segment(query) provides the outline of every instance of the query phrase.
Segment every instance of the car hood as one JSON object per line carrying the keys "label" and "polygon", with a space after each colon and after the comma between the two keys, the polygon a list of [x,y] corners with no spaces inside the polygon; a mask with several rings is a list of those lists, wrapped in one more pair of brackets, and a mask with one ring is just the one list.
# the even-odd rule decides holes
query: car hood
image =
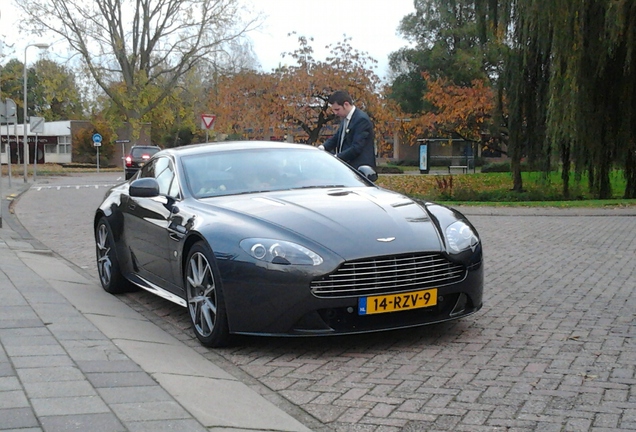
{"label": "car hood", "polygon": [[214,204],[292,231],[314,241],[348,259],[373,255],[387,255],[399,253],[429,251],[440,251],[442,247],[439,234],[429,215],[421,205],[402,195],[389,191],[372,187],[297,190],[234,196],[221,199],[216,198]]}

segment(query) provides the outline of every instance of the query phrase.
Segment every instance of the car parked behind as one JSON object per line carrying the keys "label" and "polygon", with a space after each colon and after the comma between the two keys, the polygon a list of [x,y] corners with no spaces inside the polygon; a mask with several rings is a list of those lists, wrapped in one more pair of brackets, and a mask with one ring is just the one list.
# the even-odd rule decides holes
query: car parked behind
{"label": "car parked behind", "polygon": [[143,146],[139,145],[137,146],[132,146],[130,152],[125,159],[125,176],[126,180],[131,179],[134,175],[153,155],[161,150],[161,148],[157,146]]}

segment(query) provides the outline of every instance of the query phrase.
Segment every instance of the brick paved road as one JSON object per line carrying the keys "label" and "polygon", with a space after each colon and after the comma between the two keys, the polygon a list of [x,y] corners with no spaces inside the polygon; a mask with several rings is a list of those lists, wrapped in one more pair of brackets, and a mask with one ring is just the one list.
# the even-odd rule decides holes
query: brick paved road
{"label": "brick paved road", "polygon": [[[412,330],[351,337],[303,339],[245,338],[234,348],[208,351],[191,338],[184,310],[140,292],[127,297],[128,301],[222,366],[255,387],[317,431],[599,431],[636,430],[636,300],[632,294],[636,287],[636,210],[626,209],[591,211],[465,209],[482,236],[486,258],[485,306],[478,314],[460,321]],[[115,183],[113,174],[49,179],[50,184],[35,186],[19,200],[15,211],[25,227],[36,238],[95,277],[91,216],[106,189],[101,184]]]}

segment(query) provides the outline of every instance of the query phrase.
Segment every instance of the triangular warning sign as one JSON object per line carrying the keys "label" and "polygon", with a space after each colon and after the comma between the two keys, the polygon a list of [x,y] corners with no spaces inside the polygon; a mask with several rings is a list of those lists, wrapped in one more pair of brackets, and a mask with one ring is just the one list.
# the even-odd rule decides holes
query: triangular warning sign
{"label": "triangular warning sign", "polygon": [[203,114],[201,115],[202,123],[202,127],[205,129],[210,129],[213,127],[216,117],[215,115]]}

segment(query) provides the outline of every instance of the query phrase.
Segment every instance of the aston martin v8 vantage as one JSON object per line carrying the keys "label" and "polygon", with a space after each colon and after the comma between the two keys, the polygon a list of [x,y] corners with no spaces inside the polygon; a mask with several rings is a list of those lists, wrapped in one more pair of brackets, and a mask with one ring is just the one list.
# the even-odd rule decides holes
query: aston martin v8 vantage
{"label": "aston martin v8 vantage", "polygon": [[195,145],[159,151],[145,164],[136,177],[109,190],[94,216],[97,266],[101,284],[107,292],[116,294],[140,287],[188,309],[195,335],[206,346],[217,347],[228,343],[232,335],[314,336],[352,334],[414,327],[470,316],[482,307],[483,279],[482,244],[475,228],[460,212],[444,206],[417,200],[376,186],[369,178],[375,173],[361,167],[359,172],[328,153],[307,145],[269,142],[236,142]]}

